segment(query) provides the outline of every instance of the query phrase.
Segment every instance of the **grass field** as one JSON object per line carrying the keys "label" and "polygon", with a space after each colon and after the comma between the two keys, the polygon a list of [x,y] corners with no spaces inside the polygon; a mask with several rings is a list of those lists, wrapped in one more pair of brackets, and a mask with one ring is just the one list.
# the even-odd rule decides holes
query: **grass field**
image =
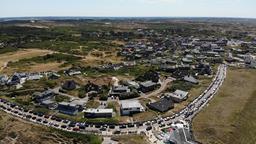
{"label": "grass field", "polygon": [[60,131],[53,129],[45,128],[47,127],[38,126],[19,120],[9,116],[5,113],[0,111],[0,143],[3,144],[54,144],[58,143],[79,144],[98,144],[102,143],[100,137],[92,135],[85,135],[66,132]]}
{"label": "grass field", "polygon": [[33,57],[45,55],[53,52],[50,51],[48,50],[31,49],[26,49],[24,50],[20,50],[15,52],[11,52],[3,54],[0,54],[0,70],[1,72],[2,68],[7,62],[12,61],[17,61],[21,59],[27,58],[31,58]]}
{"label": "grass field", "polygon": [[256,70],[234,69],[229,69],[227,74],[227,78],[224,83],[219,92],[215,97],[210,103],[208,107],[203,110],[193,121],[193,128],[196,140],[197,140],[205,144],[256,144],[256,110],[255,112],[256,106]]}

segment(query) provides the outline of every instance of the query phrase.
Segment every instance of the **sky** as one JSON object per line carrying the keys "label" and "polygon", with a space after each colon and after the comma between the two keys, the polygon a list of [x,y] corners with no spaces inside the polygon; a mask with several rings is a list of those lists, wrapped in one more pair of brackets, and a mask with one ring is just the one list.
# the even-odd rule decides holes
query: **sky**
{"label": "sky", "polygon": [[104,17],[235,17],[252,18],[256,18],[256,0],[0,0],[0,17],[18,17],[41,16],[81,16]]}

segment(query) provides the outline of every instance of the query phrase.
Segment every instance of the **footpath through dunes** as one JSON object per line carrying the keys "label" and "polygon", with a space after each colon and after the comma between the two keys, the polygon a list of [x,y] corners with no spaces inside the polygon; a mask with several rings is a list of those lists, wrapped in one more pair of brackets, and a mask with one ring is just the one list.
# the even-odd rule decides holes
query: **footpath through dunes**
{"label": "footpath through dunes", "polygon": [[214,98],[210,103],[209,106],[204,109],[197,115],[193,121],[193,129],[196,140],[204,144],[255,144],[256,142],[256,103],[256,70],[248,69],[238,69],[228,68],[227,77],[223,85],[220,90]]}
{"label": "footpath through dunes", "polygon": [[21,59],[30,58],[38,56],[40,56],[48,54],[53,53],[53,52],[49,50],[33,49],[21,49],[23,50],[19,50],[14,52],[10,52],[2,54],[0,54],[0,72],[6,67],[8,62],[12,61],[14,61],[12,62],[17,61]]}

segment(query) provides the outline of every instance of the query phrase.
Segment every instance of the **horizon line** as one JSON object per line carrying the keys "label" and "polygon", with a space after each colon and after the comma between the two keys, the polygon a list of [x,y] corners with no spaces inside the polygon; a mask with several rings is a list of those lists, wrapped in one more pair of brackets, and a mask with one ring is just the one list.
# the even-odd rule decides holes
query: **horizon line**
{"label": "horizon line", "polygon": [[239,17],[225,16],[221,17],[215,16],[13,16],[1,17],[0,15],[0,19],[7,19],[24,18],[215,18],[219,19],[217,18],[235,19],[256,19],[256,17]]}

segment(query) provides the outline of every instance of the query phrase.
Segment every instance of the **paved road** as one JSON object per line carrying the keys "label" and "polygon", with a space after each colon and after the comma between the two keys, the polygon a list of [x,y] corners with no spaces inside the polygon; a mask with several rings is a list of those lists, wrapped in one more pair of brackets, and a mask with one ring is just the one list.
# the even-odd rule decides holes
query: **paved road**
{"label": "paved road", "polygon": [[172,116],[164,118],[158,117],[154,118],[150,121],[139,123],[134,124],[112,125],[113,126],[105,124],[105,125],[92,124],[80,123],[75,123],[73,126],[71,121],[66,123],[62,120],[58,121],[50,116],[50,117],[41,116],[34,114],[28,111],[26,113],[23,108],[17,106],[13,106],[10,102],[0,99],[0,109],[8,113],[18,117],[34,123],[48,126],[67,131],[71,131],[81,133],[94,133],[106,136],[110,136],[116,134],[123,134],[121,135],[130,134],[137,134],[144,133],[148,136],[151,143],[161,143],[161,140],[157,139],[154,134],[154,131],[159,131],[159,129],[166,128],[170,126],[170,124],[180,120],[186,120],[191,121],[196,115],[198,113],[203,109],[213,97],[219,89],[223,82],[226,76],[226,65],[220,65],[217,72],[215,77],[210,85],[201,95],[188,105],[184,109]]}

